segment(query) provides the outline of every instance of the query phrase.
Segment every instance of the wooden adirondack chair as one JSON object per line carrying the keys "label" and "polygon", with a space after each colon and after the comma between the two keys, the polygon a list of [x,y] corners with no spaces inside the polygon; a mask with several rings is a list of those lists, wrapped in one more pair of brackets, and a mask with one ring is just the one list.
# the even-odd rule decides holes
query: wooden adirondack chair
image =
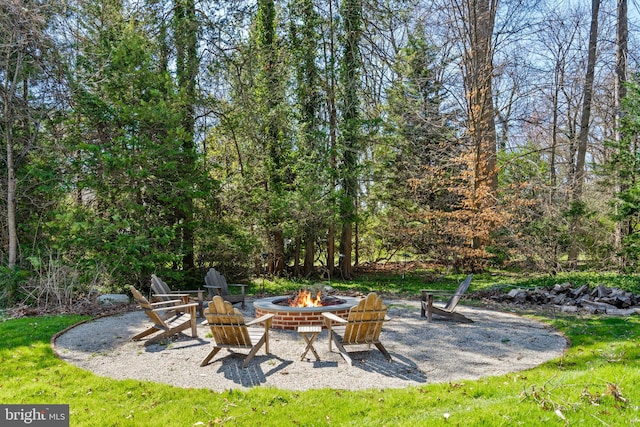
{"label": "wooden adirondack chair", "polygon": [[205,290],[195,290],[175,291],[171,290],[167,283],[153,273],[151,279],[151,288],[154,293],[153,297],[161,301],[168,301],[177,298],[187,297],[190,301],[194,301],[198,303],[198,313],[200,317],[204,317],[204,296]]}
{"label": "wooden adirondack chair", "polygon": [[[205,288],[209,289],[209,294],[212,298],[216,295],[221,296],[224,300],[234,304],[240,302],[243,309],[245,306],[245,295],[247,284],[228,284],[224,276],[213,268],[210,268],[205,277]],[[230,286],[241,288],[241,294],[233,294],[228,291]]]}
{"label": "wooden adirondack chair", "polygon": [[[134,298],[152,322],[152,326],[144,331],[130,338],[135,341],[155,333],[161,332],[145,341],[144,345],[147,346],[179,333],[191,327],[192,337],[196,338],[197,334],[196,311],[197,303],[185,303],[181,299],[151,303],[134,287],[129,286]],[[164,320],[160,314],[174,309],[177,313],[171,318]],[[184,312],[179,310],[185,310]]]}
{"label": "wooden adirondack chair", "polygon": [[[465,323],[472,323],[474,321],[459,313],[454,311],[459,301],[469,288],[473,275],[474,274],[469,274],[463,282],[460,283],[456,291],[452,294],[435,290],[421,290],[421,316],[425,318],[425,312],[428,322],[432,322],[432,315],[435,314],[453,320]],[[446,296],[450,296],[450,298],[444,307],[438,307],[433,304],[434,295]]]}
{"label": "wooden adirondack chair", "polygon": [[[332,351],[332,342],[334,342],[340,353],[345,360],[349,365],[353,364],[352,359],[344,346],[351,345],[359,345],[366,344],[370,349],[371,344],[375,345],[387,360],[391,361],[391,357],[379,339],[382,328],[383,322],[388,320],[386,316],[387,308],[382,302],[382,298],[375,293],[369,293],[366,298],[360,301],[358,305],[351,308],[347,320],[344,319],[332,313],[321,313],[325,317],[325,321],[329,335],[329,351]],[[334,325],[334,323],[343,327],[338,326],[338,330]]]}
{"label": "wooden adirondack chair", "polygon": [[[245,368],[264,344],[267,355],[269,352],[269,332],[274,314],[267,314],[247,323],[246,324],[240,311],[232,306],[231,302],[225,301],[221,296],[215,295],[205,311],[205,315],[215,341],[213,349],[202,362],[200,366],[206,366],[215,355],[223,348],[232,349],[248,349],[249,353],[244,360],[242,367]],[[264,323],[264,329],[249,328],[249,326],[260,323]]]}

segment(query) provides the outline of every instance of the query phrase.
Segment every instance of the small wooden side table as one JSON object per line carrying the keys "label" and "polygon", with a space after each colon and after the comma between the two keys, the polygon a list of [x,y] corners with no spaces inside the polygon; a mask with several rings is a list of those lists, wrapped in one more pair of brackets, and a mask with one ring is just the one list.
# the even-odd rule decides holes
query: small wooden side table
{"label": "small wooden side table", "polygon": [[322,330],[321,326],[299,326],[297,329],[298,334],[302,336],[306,343],[306,347],[301,357],[303,361],[308,351],[311,350],[318,361],[321,359],[313,346],[313,342]]}

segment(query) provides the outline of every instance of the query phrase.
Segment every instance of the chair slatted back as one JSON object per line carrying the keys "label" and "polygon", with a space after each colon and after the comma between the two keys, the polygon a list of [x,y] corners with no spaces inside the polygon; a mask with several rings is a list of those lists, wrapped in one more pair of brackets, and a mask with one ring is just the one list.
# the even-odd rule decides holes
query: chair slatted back
{"label": "chair slatted back", "polygon": [[451,311],[455,308],[462,297],[468,289],[472,280],[473,274],[469,274],[463,282],[461,282],[454,294],[447,303],[444,308],[446,310]]}
{"label": "chair slatted back", "polygon": [[[151,279],[151,287],[152,291],[156,294],[169,294],[172,292],[167,283],[160,278],[154,274],[152,274]],[[170,300],[170,297],[160,297],[164,300]]]}
{"label": "chair slatted back", "polygon": [[153,307],[145,297],[134,287],[130,285],[130,289],[134,298],[139,306],[143,309],[145,313],[157,328],[164,330],[168,330],[169,328],[163,319],[159,315],[158,313],[154,311]]}
{"label": "chair slatted back", "polygon": [[251,348],[252,344],[248,330],[241,312],[233,307],[231,303],[224,301],[222,297],[215,295],[205,311],[206,318],[217,346],[227,346]]}
{"label": "chair slatted back", "polygon": [[370,344],[378,342],[384,320],[386,316],[387,308],[383,303],[381,298],[375,293],[370,293],[366,298],[360,301],[358,305],[351,308],[347,320],[346,328],[343,337],[343,344]]}
{"label": "chair slatted back", "polygon": [[216,286],[221,288],[221,294],[224,296],[229,294],[228,285],[225,277],[216,270],[214,268],[210,268],[207,273],[205,277],[205,283],[209,286]]}

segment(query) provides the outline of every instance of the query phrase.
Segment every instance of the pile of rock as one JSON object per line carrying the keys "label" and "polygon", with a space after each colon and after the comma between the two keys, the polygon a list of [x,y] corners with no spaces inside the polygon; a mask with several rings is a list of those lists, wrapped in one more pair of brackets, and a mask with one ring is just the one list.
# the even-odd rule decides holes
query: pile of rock
{"label": "pile of rock", "polygon": [[575,288],[571,283],[562,283],[550,287],[530,289],[513,289],[506,293],[501,292],[488,294],[485,298],[503,304],[510,304],[522,306],[551,306],[563,312],[584,312],[594,314],[598,313],[623,316],[635,314],[640,314],[640,296],[618,288],[613,288],[600,285],[593,288],[587,284]]}

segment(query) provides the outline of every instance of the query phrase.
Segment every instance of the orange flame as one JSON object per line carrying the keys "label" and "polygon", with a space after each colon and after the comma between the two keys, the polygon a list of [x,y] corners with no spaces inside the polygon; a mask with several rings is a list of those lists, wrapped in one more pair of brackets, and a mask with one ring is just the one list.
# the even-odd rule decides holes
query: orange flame
{"label": "orange flame", "polygon": [[312,297],[311,292],[307,290],[300,290],[297,295],[294,299],[290,300],[289,306],[294,307],[309,307],[322,306],[321,299],[321,291],[317,292],[316,298]]}

